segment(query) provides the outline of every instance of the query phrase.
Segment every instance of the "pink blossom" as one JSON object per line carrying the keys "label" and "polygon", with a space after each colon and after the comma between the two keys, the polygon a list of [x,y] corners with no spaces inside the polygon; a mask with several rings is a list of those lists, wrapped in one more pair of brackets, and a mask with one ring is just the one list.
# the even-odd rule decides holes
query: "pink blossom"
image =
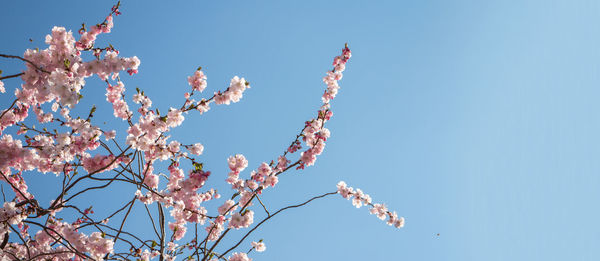
{"label": "pink blossom", "polygon": [[267,163],[264,162],[259,166],[258,170],[258,174],[262,176],[265,176],[271,173],[272,169],[271,168]]}
{"label": "pink blossom", "polygon": [[240,154],[236,154],[235,156],[230,156],[228,159],[229,169],[230,167],[231,171],[228,176],[227,181],[230,184],[234,184],[238,179],[239,173],[244,170],[247,166],[248,162],[244,156]]}
{"label": "pink blossom", "polygon": [[140,258],[144,261],[148,261],[160,255],[160,252],[155,250],[155,251],[150,252],[148,249],[146,249],[141,253]]}
{"label": "pink blossom", "polygon": [[174,232],[173,236],[175,240],[180,240],[186,234],[187,228],[184,224],[183,222],[175,223],[170,222],[169,224],[169,228]]}
{"label": "pink blossom", "polygon": [[180,143],[176,141],[171,141],[168,146],[170,152],[175,153],[179,152],[180,150]]}
{"label": "pink blossom", "polygon": [[340,181],[337,185],[337,192],[345,198],[348,199],[353,192],[353,188],[351,187],[347,187],[346,183],[344,181]]}
{"label": "pink blossom", "polygon": [[233,211],[238,208],[237,207],[236,203],[232,200],[227,200],[225,203],[218,208],[218,211],[220,215],[224,215],[228,212]]}
{"label": "pink blossom", "polygon": [[225,92],[221,93],[222,92],[215,93],[215,104],[224,104],[228,105],[232,102],[236,103],[241,99],[245,90],[250,87],[248,82],[244,78],[240,78],[236,75],[231,81],[229,86]]}
{"label": "pink blossom", "polygon": [[201,155],[203,152],[204,148],[202,144],[198,143],[196,143],[189,147],[188,148],[189,152],[195,155]]}
{"label": "pink blossom", "polygon": [[142,102],[144,98],[144,97],[141,93],[137,93],[135,94],[134,94],[132,99],[134,103],[138,104]]}
{"label": "pink blossom", "polygon": [[114,116],[120,118],[124,120],[128,118],[131,114],[131,113],[127,104],[122,98],[123,93],[125,90],[123,82],[118,82],[117,85],[108,84],[106,95],[107,101],[113,104]]}
{"label": "pink blossom", "polygon": [[202,114],[210,110],[210,107],[208,102],[202,102],[202,101],[198,103],[198,104],[195,108],[200,112],[198,113]]}
{"label": "pink blossom", "polygon": [[180,125],[184,120],[184,118],[181,111],[177,109],[171,108],[167,116],[167,125],[170,127],[176,127]]}
{"label": "pink blossom", "polygon": [[107,141],[115,138],[116,136],[116,131],[114,130],[110,130],[112,131],[108,131],[104,132],[105,138]]}
{"label": "pink blossom", "polygon": [[358,208],[360,208],[363,204],[371,207],[370,212],[371,214],[375,214],[380,220],[384,220],[386,216],[388,217],[387,224],[391,226],[393,225],[397,228],[402,228],[404,225],[404,218],[402,217],[398,218],[397,212],[390,212],[384,204],[371,204],[371,197],[363,192],[360,188],[355,190],[352,188],[347,186],[345,182],[340,181],[337,186],[337,193],[346,199],[352,198],[352,204]]}
{"label": "pink blossom", "polygon": [[95,172],[102,172],[110,170],[116,168],[118,163],[119,163],[113,155],[96,155],[93,157],[88,157],[83,159],[83,167],[86,171],[90,173]]}
{"label": "pink blossom", "polygon": [[282,171],[285,169],[290,162],[285,156],[279,156],[278,158],[278,162],[276,167],[277,171],[281,172]]}
{"label": "pink blossom", "polygon": [[256,181],[252,180],[246,180],[246,187],[252,190],[254,190],[258,189],[259,185]]}
{"label": "pink blossom", "polygon": [[402,228],[404,225],[404,217],[397,218],[399,217],[395,211],[393,213],[389,213],[388,211],[389,220],[388,218],[387,224],[391,226],[395,226],[397,228]]}
{"label": "pink blossom", "polygon": [[233,253],[231,257],[228,258],[228,261],[252,261],[252,259],[248,257],[246,253],[239,253],[235,252],[237,253]]}
{"label": "pink blossom", "polygon": [[237,212],[233,214],[229,223],[229,227],[237,229],[249,227],[253,222],[253,216],[254,212],[250,210],[246,210],[243,215],[242,213]]}
{"label": "pink blossom", "polygon": [[375,214],[380,220],[384,220],[386,217],[388,210],[385,204],[374,204],[370,211],[371,214]]}
{"label": "pink blossom", "polygon": [[6,202],[3,204],[3,208],[0,208],[0,233],[7,234],[5,233],[10,233],[10,229],[7,224],[16,225],[21,223],[27,216],[24,212],[19,213],[19,209],[15,207],[15,202]]}
{"label": "pink blossom", "polygon": [[210,220],[211,225],[206,227],[205,229],[208,234],[208,240],[213,241],[217,240],[221,234],[224,230],[224,228],[223,223],[225,219],[224,216],[219,216],[214,222]]}
{"label": "pink blossom", "polygon": [[191,85],[193,90],[195,90],[201,92],[206,88],[207,84],[206,80],[207,78],[204,73],[200,70],[196,70],[198,71],[195,71],[194,75],[188,77],[188,81],[189,85]]}
{"label": "pink blossom", "polygon": [[279,181],[278,177],[274,175],[270,175],[272,176],[268,176],[265,180],[265,185],[268,186],[274,187]]}
{"label": "pink blossom", "polygon": [[266,250],[266,246],[262,240],[258,242],[251,242],[252,247],[258,252],[262,252]]}
{"label": "pink blossom", "polygon": [[88,251],[92,257],[98,260],[102,259],[107,254],[113,252],[113,243],[112,239],[104,238],[100,232],[93,232],[87,239],[86,246]]}
{"label": "pink blossom", "polygon": [[155,174],[151,173],[147,173],[145,178],[144,180],[144,184],[145,184],[149,187],[154,189],[158,188],[159,180],[159,176]]}

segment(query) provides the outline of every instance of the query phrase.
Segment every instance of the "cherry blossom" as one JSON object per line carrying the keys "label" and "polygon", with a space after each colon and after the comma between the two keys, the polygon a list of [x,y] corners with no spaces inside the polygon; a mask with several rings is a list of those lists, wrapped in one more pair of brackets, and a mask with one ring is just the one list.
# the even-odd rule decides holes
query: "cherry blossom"
{"label": "cherry blossom", "polygon": [[[5,93],[7,88],[14,88],[15,101],[0,112],[0,180],[13,192],[0,209],[0,260],[101,260],[108,259],[173,260],[180,256],[184,259],[250,261],[251,251],[262,252],[267,249],[262,240],[251,242],[251,249],[243,253],[239,248],[253,232],[272,217],[288,209],[304,206],[314,200],[336,194],[351,201],[355,207],[369,206],[370,213],[398,228],[404,227],[404,219],[381,203],[373,203],[370,195],[339,182],[336,191],[313,197],[307,201],[270,212],[261,199],[281,182],[287,182],[284,173],[311,167],[325,150],[326,141],[331,137],[331,131],[325,126],[332,116],[331,102],[340,91],[339,83],[351,54],[347,44],[333,61],[333,70],[327,71],[323,80],[326,86],[315,117],[304,122],[299,132],[282,154],[265,161],[249,162],[243,154],[235,154],[226,159],[227,173],[213,173],[204,167],[204,146],[198,141],[184,141],[172,136],[172,129],[184,127],[187,113],[196,109],[201,114],[209,112],[211,103],[228,105],[240,102],[250,85],[245,78],[234,76],[224,90],[211,91],[212,96],[199,97],[208,87],[206,74],[199,67],[187,80],[190,89],[182,93],[182,106],[173,106],[161,113],[144,91],[137,88],[132,97],[128,97],[125,83],[140,70],[140,60],[137,56],[121,57],[114,46],[97,46],[97,40],[112,31],[116,16],[121,15],[119,2],[102,22],[89,26],[83,25],[75,34],[63,27],[55,26],[45,38],[46,49],[26,49],[22,56],[2,55],[2,57],[24,61],[25,68],[21,74],[1,78],[0,92]],[[125,131],[100,128],[94,118],[96,106],[87,107],[86,78],[97,77],[106,88],[105,96],[115,118],[127,125]],[[110,192],[116,183],[131,189],[130,197],[111,214],[101,216],[95,213],[92,206],[81,206],[82,196],[94,191]],[[39,198],[29,188],[23,174],[30,173],[53,173],[62,183],[54,199]],[[126,223],[134,205],[144,207],[152,227],[148,229],[155,237],[141,238],[129,232]],[[224,181],[232,187],[224,197],[208,182],[211,176],[220,182]],[[5,84],[6,79],[20,77],[22,84]],[[236,230],[244,235],[239,239],[233,239],[230,230]],[[226,248],[223,242],[238,242]],[[131,109],[127,101],[133,101]]]}
{"label": "cherry blossom", "polygon": [[266,250],[266,246],[262,240],[258,242],[251,242],[252,247],[258,252],[262,252]]}
{"label": "cherry blossom", "polygon": [[232,261],[252,261],[252,259],[248,257],[246,253],[233,253],[231,257],[227,260]]}
{"label": "cherry blossom", "polygon": [[361,189],[356,189],[347,186],[347,185],[344,181],[340,181],[337,185],[337,193],[341,195],[344,199],[352,200],[352,204],[357,208],[359,208],[364,205],[371,206],[370,213],[376,215],[380,220],[384,220],[388,216],[387,224],[391,226],[393,225],[397,228],[402,228],[404,225],[404,217],[398,217],[397,212],[390,212],[384,204],[371,204],[371,197],[367,194],[363,193]]}

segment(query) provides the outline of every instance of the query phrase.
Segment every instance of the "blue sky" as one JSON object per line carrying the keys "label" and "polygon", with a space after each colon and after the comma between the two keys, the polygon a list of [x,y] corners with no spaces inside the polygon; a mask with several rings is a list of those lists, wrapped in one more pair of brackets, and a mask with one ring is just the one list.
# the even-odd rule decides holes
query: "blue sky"
{"label": "blue sky", "polygon": [[[188,1],[158,2],[124,1],[112,34],[101,36],[101,43],[111,43],[125,56],[138,56],[142,61],[139,74],[123,78],[130,96],[139,85],[163,112],[172,104],[179,104],[187,86],[186,78],[200,65],[208,76],[208,92],[223,89],[235,74],[246,78],[252,85],[240,103],[229,106],[215,106],[207,115],[187,114],[185,124],[171,133],[182,142],[201,142],[205,145],[204,167],[214,172],[211,182],[225,194],[226,157],[240,152],[250,161],[248,171],[280,154],[319,106],[324,84],[320,80],[346,41],[354,53],[340,84],[342,88],[332,107],[335,115],[329,123],[332,136],[315,166],[284,175],[278,187],[262,197],[274,209],[305,200],[315,195],[334,190],[339,179],[361,189],[407,218],[405,228],[397,230],[339,197],[328,198],[276,217],[251,239],[265,238],[268,251],[251,256],[259,260],[599,260],[600,232],[598,202],[600,195],[600,135],[600,88],[600,3],[593,1],[367,1]],[[55,24],[76,31],[83,21],[90,25],[102,20],[112,5],[111,1],[69,2],[5,3],[0,18],[3,28],[0,52],[21,55],[26,48],[44,47],[43,38]],[[110,113],[104,97],[105,87],[99,80],[89,80],[83,94],[102,111]],[[52,175],[29,173],[25,177],[35,195],[47,196],[49,183],[58,180]],[[106,202],[131,197],[126,188],[121,193],[96,195],[90,199],[100,209]],[[0,60],[4,75],[22,70],[20,62]],[[95,119],[117,129],[124,125],[118,120],[109,117]],[[6,89],[11,93],[19,81],[5,80]],[[135,220],[131,228],[143,232],[142,221]],[[8,107],[10,95],[0,95],[1,104]]]}

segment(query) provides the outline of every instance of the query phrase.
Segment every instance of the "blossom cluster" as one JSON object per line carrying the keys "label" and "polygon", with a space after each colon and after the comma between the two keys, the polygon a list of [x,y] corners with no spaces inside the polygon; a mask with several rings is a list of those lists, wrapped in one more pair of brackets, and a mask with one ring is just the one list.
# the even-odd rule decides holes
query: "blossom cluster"
{"label": "blossom cluster", "polygon": [[101,24],[95,25],[91,27],[90,31],[85,31],[85,28],[82,28],[79,32],[82,34],[80,39],[76,43],[76,47],[80,50],[92,48],[96,39],[99,34],[104,33],[110,33],[110,32],[114,25],[113,23],[113,19],[112,15],[107,17],[105,22]]}
{"label": "blossom cluster", "polygon": [[16,202],[4,202],[3,206],[0,210],[0,234],[4,235],[10,232],[9,224],[14,225],[20,224],[22,220],[26,218],[26,215],[16,207]]}
{"label": "blossom cluster", "polygon": [[[26,258],[41,261],[51,255],[55,260],[80,259],[89,259],[100,260],[113,251],[113,238],[106,238],[102,232],[94,232],[87,235],[78,230],[84,219],[79,219],[71,224],[53,217],[63,209],[64,200],[53,200],[48,208],[41,207],[29,190],[22,173],[28,171],[50,172],[67,177],[76,175],[78,167],[88,172],[88,176],[116,168],[120,164],[129,162],[128,157],[122,154],[96,155],[91,154],[102,144],[99,139],[103,134],[107,139],[116,137],[114,131],[104,131],[90,123],[93,111],[88,118],[72,117],[70,111],[82,98],[81,91],[84,87],[86,78],[96,75],[106,81],[109,75],[116,79],[120,70],[137,70],[140,63],[138,57],[120,58],[115,51],[107,51],[103,57],[97,56],[95,60],[85,61],[82,57],[82,51],[91,48],[98,34],[111,32],[113,13],[106,18],[104,23],[92,27],[90,32],[84,32],[78,41],[73,34],[62,27],[54,27],[45,42],[49,45],[46,49],[26,50],[21,60],[27,61],[25,70],[21,75],[22,85],[14,91],[16,98],[12,105],[0,113],[0,179],[9,184],[15,195],[14,201],[5,202],[0,212],[0,237],[7,238],[9,233],[17,232],[20,237],[29,240],[29,244],[7,243],[0,255],[1,260]],[[127,106],[122,100],[123,87],[120,83],[107,89],[107,100],[115,106],[115,116],[125,117],[122,113]],[[24,123],[32,109],[39,124],[58,123],[62,129],[52,131]],[[45,224],[29,223],[28,219],[45,215],[49,215]],[[29,224],[43,227],[33,237],[29,239]],[[12,126],[18,127],[17,135],[25,135],[24,140],[5,131]],[[50,110],[46,113],[42,107],[46,103],[53,103]],[[5,92],[3,81],[0,91]],[[17,226],[19,230],[13,230],[11,226]],[[26,133],[34,133],[28,137]]]}
{"label": "blossom cluster", "polygon": [[194,74],[193,76],[189,76],[188,78],[188,82],[194,91],[196,91],[203,92],[207,85],[206,76],[199,68]]}
{"label": "blossom cluster", "polygon": [[325,142],[331,135],[330,130],[324,127],[325,123],[334,115],[330,109],[330,101],[335,98],[340,87],[338,81],[342,79],[345,68],[345,65],[351,57],[351,52],[347,45],[342,50],[342,54],[334,58],[333,64],[334,68],[330,71],[328,71],[326,76],[322,80],[328,85],[322,96],[322,101],[323,103],[319,111],[316,119],[312,119],[306,122],[303,132],[303,140],[308,148],[301,153],[301,162],[299,168],[314,165],[317,156],[323,152],[325,146]]}
{"label": "blossom cluster", "polygon": [[357,208],[359,208],[364,205],[371,206],[370,213],[375,215],[381,220],[385,220],[387,216],[388,219],[386,223],[391,226],[398,228],[402,228],[405,222],[404,217],[398,217],[396,211],[390,212],[384,204],[373,204],[371,197],[360,189],[356,189],[347,186],[347,185],[344,181],[340,181],[337,185],[337,193],[341,195],[344,198],[349,200],[351,199],[353,205]]}
{"label": "blossom cluster", "polygon": [[[5,247],[5,251],[0,254],[4,261],[8,257],[36,256],[35,260],[45,260],[47,256],[51,256],[55,260],[83,260],[87,259],[96,260],[103,260],[104,256],[113,252],[114,243],[111,239],[107,238],[100,232],[92,232],[89,236],[82,233],[78,232],[79,226],[56,220],[51,219],[45,229],[37,232],[30,243],[26,245],[14,243],[10,243]],[[2,216],[8,211],[5,202],[5,207],[0,211]],[[59,241],[64,243],[53,248],[53,243]],[[20,231],[21,235],[26,235],[25,228]],[[4,227],[5,220],[0,227]],[[10,222],[21,222],[19,221],[7,221]]]}
{"label": "blossom cluster", "polygon": [[244,78],[240,78],[236,76],[231,80],[229,87],[223,92],[219,92],[215,93],[215,104],[225,104],[229,105],[231,101],[235,103],[239,102],[243,95],[243,92],[248,88],[250,88],[249,84]]}

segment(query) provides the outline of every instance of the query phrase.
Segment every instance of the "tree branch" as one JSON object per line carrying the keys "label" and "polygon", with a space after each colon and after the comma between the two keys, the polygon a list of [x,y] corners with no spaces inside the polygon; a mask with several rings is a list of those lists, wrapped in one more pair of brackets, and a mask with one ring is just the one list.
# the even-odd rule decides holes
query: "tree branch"
{"label": "tree branch", "polygon": [[219,258],[220,258],[224,257],[227,253],[239,246],[250,234],[265,222],[271,218],[285,210],[293,208],[297,208],[305,205],[316,199],[322,198],[331,195],[337,194],[337,192],[330,192],[325,194],[317,196],[316,196],[300,204],[285,207],[279,210],[272,215],[269,215],[254,227],[235,245],[220,255]]}

